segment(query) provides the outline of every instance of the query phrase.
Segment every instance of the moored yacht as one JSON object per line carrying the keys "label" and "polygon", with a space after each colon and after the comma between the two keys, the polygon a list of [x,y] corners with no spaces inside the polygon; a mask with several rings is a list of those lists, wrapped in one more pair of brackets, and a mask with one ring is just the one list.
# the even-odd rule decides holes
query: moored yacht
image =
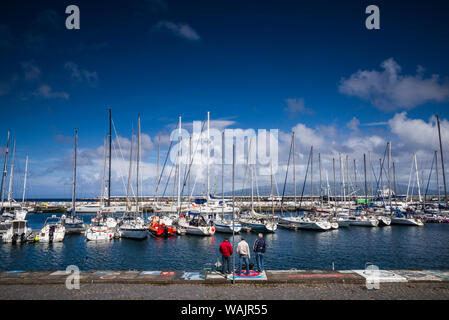
{"label": "moored yacht", "polygon": [[38,241],[46,243],[57,242],[62,242],[65,236],[65,227],[61,224],[61,219],[56,217],[56,215],[53,215],[45,220],[44,226],[39,233],[38,237]]}
{"label": "moored yacht", "polygon": [[194,235],[207,236],[211,236],[215,233],[216,229],[214,224],[212,221],[208,220],[203,216],[198,214],[194,214],[192,219],[190,219],[186,216],[187,217],[181,217],[178,221],[178,226],[185,231],[186,234]]}

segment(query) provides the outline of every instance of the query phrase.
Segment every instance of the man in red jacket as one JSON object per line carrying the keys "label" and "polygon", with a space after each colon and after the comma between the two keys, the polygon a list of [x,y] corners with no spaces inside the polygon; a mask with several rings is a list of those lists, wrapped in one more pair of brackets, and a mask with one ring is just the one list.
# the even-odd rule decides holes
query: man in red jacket
{"label": "man in red jacket", "polygon": [[228,238],[225,238],[223,242],[220,245],[219,250],[222,255],[222,273],[225,274],[226,266],[227,263],[227,274],[231,274],[230,259],[230,257],[233,253],[233,249],[231,244],[230,243]]}

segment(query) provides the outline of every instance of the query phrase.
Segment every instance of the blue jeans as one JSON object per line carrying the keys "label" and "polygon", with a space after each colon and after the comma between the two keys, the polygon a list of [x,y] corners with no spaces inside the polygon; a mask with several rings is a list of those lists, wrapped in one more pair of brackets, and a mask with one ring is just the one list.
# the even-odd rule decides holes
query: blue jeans
{"label": "blue jeans", "polygon": [[246,269],[246,275],[250,275],[249,268],[249,260],[248,255],[240,255],[239,258],[239,270],[237,274],[240,275],[242,272],[242,261],[245,265]]}
{"label": "blue jeans", "polygon": [[256,252],[256,256],[257,268],[259,271],[263,271],[264,267],[263,262],[264,253],[260,252]]}
{"label": "blue jeans", "polygon": [[[226,256],[222,256],[222,271],[223,275],[227,270],[227,273],[231,273],[230,260],[231,257],[230,256],[224,257]],[[226,267],[227,264],[227,269]]]}

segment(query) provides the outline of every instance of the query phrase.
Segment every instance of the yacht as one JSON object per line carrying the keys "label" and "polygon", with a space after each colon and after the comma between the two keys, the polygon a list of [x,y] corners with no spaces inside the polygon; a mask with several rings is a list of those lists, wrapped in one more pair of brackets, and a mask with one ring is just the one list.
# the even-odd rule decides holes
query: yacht
{"label": "yacht", "polygon": [[138,240],[142,240],[146,238],[148,234],[148,229],[145,224],[144,219],[139,216],[137,217],[125,217],[122,223],[119,227],[119,234],[121,238],[133,239]]}
{"label": "yacht", "polygon": [[394,215],[391,218],[391,224],[396,225],[415,226],[422,226],[424,225],[421,219],[416,218],[412,217],[411,216],[406,214],[399,213]]}
{"label": "yacht", "polygon": [[186,234],[194,235],[207,236],[211,236],[215,233],[216,229],[214,223],[203,216],[196,213],[191,220],[188,216],[182,217],[178,220],[178,225],[180,229],[185,230]]}
{"label": "yacht", "polygon": [[375,217],[371,216],[367,216],[361,215],[363,216],[350,216],[349,218],[351,227],[352,226],[371,227],[377,227],[379,223],[379,220]]}
{"label": "yacht", "polygon": [[23,243],[27,241],[28,236],[32,233],[32,229],[28,226],[27,221],[23,219],[16,219],[11,221],[10,228],[3,235],[2,239],[4,243]]}
{"label": "yacht", "polygon": [[60,218],[57,218],[56,215],[52,215],[51,217],[46,219],[44,225],[39,234],[38,239],[39,242],[47,243],[56,242],[62,242],[65,236],[65,228],[62,223]]}

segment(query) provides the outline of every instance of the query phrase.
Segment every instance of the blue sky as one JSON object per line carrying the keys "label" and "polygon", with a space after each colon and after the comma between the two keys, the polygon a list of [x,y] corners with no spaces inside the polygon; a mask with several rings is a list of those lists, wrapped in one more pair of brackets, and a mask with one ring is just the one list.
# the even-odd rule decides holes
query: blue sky
{"label": "blue sky", "polygon": [[[120,135],[128,137],[139,112],[142,116],[142,131],[150,138],[145,161],[155,163],[154,137],[168,131],[181,115],[184,121],[204,120],[206,111],[211,111],[213,119],[227,121],[231,128],[278,128],[287,134],[299,123],[328,142],[329,135],[336,144],[343,144],[351,138],[360,137],[369,141],[369,137],[376,136],[386,140],[396,140],[405,147],[416,143],[404,141],[404,135],[386,123],[402,112],[407,112],[402,124],[408,119],[420,120],[431,126],[431,115],[438,113],[443,120],[449,117],[449,78],[447,1],[299,1],[212,1],[130,0],[123,1],[3,1],[0,5],[0,75],[1,145],[5,144],[8,127],[17,141],[17,155],[22,167],[26,152],[31,156],[33,177],[31,183],[36,197],[53,196],[69,196],[70,165],[60,165],[61,159],[69,159],[74,128],[78,127],[80,148],[87,151],[99,148],[108,129],[107,108],[112,107],[114,120]],[[71,4],[79,5],[81,13],[81,30],[65,30],[65,7]],[[365,29],[365,7],[377,3],[381,12],[381,30]],[[96,192],[98,181],[83,181],[87,184],[83,196]],[[362,152],[353,148],[349,153]],[[328,152],[333,155],[339,148]],[[85,167],[92,164],[86,159]]]}

